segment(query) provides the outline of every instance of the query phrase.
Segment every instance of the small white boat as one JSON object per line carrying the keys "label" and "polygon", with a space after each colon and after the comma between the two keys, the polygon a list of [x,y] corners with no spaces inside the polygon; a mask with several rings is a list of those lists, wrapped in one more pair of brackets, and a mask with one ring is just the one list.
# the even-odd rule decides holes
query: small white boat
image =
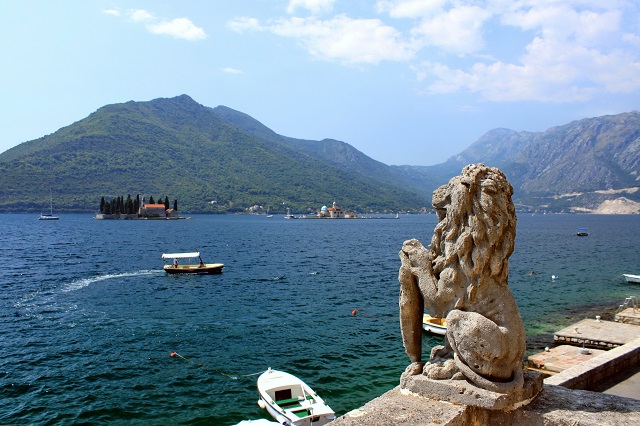
{"label": "small white boat", "polygon": [[[170,253],[162,254],[162,259],[173,259],[173,263],[164,265],[164,270],[169,274],[221,274],[224,264],[219,263],[211,264],[205,264],[200,256],[200,252],[190,252],[188,253]],[[199,264],[180,264],[178,259],[186,259],[184,258],[195,259],[199,259]]]}
{"label": "small white boat", "polygon": [[55,216],[54,216],[51,214],[40,213],[39,220],[59,220],[59,217]]}
{"label": "small white boat", "polygon": [[287,208],[287,214],[283,217],[286,219],[296,219],[296,217],[292,214],[290,212],[290,208]]}
{"label": "small white boat", "polygon": [[579,236],[588,236],[588,228],[584,227],[579,227],[581,228],[577,228],[577,232],[576,235]]}
{"label": "small white boat", "polygon": [[298,378],[288,373],[269,368],[266,372],[262,373],[257,380],[257,386],[260,397],[258,404],[261,408],[266,409],[271,416],[282,425],[303,426],[320,426],[328,423],[335,419],[335,412],[306,384]]}
{"label": "small white boat", "polygon": [[51,194],[50,213],[51,214],[42,213],[40,214],[39,219],[40,220],[59,220],[59,217],[53,215],[52,210],[52,196]]}
{"label": "small white boat", "polygon": [[439,318],[433,317],[428,314],[423,314],[423,329],[428,332],[435,334],[445,336],[447,328],[446,325],[446,318]]}
{"label": "small white boat", "polygon": [[623,275],[625,279],[628,283],[640,283],[640,275],[624,274]]}

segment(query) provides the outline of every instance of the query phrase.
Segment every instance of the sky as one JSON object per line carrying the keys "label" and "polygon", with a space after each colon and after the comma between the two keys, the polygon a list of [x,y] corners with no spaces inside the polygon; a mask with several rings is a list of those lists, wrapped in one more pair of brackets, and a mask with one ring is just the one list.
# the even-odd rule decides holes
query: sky
{"label": "sky", "polygon": [[196,0],[0,0],[0,152],[81,120],[104,105],[186,95],[208,108],[223,105],[248,114],[281,135],[316,140],[328,138],[344,141],[374,159],[389,165],[436,165],[461,152],[492,128],[506,128],[518,131],[540,131],[583,118],[640,110],[640,1],[634,0]]}

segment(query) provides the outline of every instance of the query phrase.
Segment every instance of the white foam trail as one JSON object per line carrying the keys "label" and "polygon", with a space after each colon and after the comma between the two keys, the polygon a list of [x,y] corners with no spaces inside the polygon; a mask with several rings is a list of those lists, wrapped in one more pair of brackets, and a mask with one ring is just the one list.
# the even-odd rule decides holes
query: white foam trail
{"label": "white foam trail", "polygon": [[79,279],[72,282],[68,284],[63,288],[62,287],[61,292],[69,292],[78,290],[87,286],[93,283],[111,279],[149,275],[153,275],[158,274],[164,272],[159,270],[141,270],[134,272],[128,273],[110,274],[104,275],[88,278]]}

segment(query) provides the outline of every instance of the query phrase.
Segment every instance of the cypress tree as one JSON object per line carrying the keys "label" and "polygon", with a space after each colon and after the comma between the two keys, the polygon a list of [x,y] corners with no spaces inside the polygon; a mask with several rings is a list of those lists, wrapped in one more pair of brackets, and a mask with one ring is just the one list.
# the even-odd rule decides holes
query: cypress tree
{"label": "cypress tree", "polygon": [[174,203],[173,210],[177,212],[178,210],[178,208],[177,199],[174,199]]}
{"label": "cypress tree", "polygon": [[170,204],[169,201],[168,196],[165,196],[164,205],[165,205],[165,209],[169,209],[170,208]]}
{"label": "cypress tree", "polygon": [[150,196],[149,203],[150,204],[155,204],[155,202],[152,196]]}
{"label": "cypress tree", "polygon": [[126,207],[125,210],[126,214],[132,214],[133,212],[133,201],[130,194],[128,194],[128,195],[125,206]]}
{"label": "cypress tree", "polygon": [[105,204],[105,200],[103,195],[101,198],[100,207],[100,213],[104,213]]}

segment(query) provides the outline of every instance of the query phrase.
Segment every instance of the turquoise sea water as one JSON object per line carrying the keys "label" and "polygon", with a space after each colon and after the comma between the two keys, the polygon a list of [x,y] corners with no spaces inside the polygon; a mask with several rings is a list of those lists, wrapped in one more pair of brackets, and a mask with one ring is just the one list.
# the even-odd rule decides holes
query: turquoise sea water
{"label": "turquoise sea water", "polygon": [[[398,324],[398,253],[404,240],[415,237],[428,245],[436,222],[435,215],[403,216],[397,220],[285,220],[281,217],[249,216],[196,216],[190,221],[95,221],[88,215],[63,215],[58,222],[37,221],[37,215],[0,215],[1,272],[0,290],[0,424],[195,424],[234,425],[243,420],[270,418],[257,406],[256,375],[270,366],[297,375],[313,387],[339,415],[354,409],[395,386],[408,361],[403,349]],[[640,287],[624,283],[621,273],[640,273],[640,253],[637,249],[640,216],[519,215],[516,249],[510,260],[510,286],[520,307],[527,331],[529,353],[550,344],[552,332],[579,319],[612,310],[629,295],[639,295]],[[191,251],[198,247],[207,262],[224,262],[224,274],[208,276],[167,276],[162,270],[161,252]],[[441,338],[424,335],[424,346],[440,344]],[[589,237],[575,237],[576,227],[589,227]]]}

